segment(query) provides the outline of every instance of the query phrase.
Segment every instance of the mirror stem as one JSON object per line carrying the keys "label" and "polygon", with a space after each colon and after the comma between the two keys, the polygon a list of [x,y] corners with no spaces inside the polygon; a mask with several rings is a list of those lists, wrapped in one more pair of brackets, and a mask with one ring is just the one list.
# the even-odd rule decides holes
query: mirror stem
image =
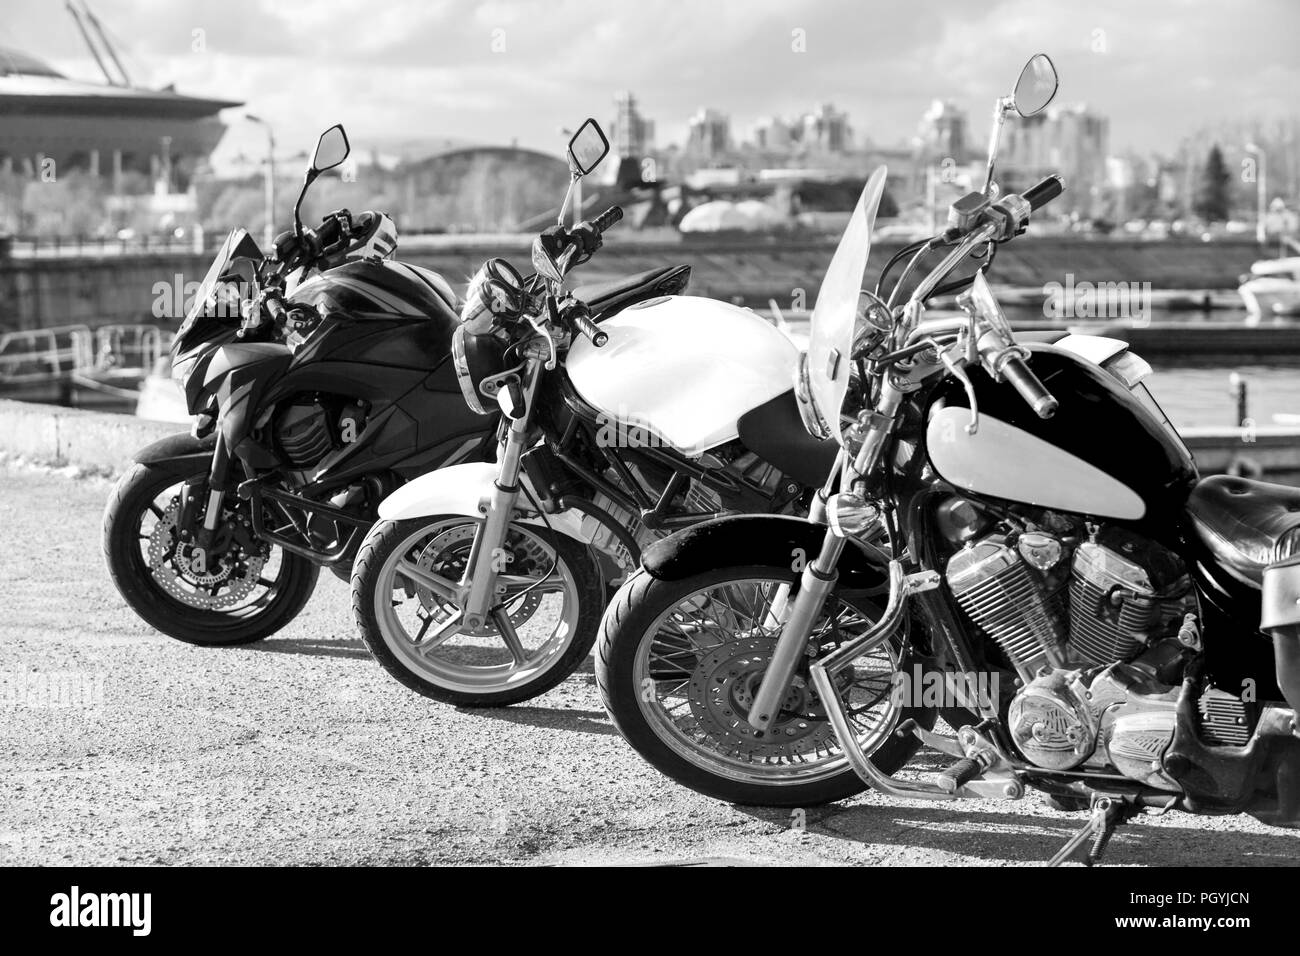
{"label": "mirror stem", "polygon": [[1012,106],[1012,98],[1006,96],[998,98],[995,108],[989,146],[986,173],[986,178],[983,190],[984,195],[992,198],[994,187],[994,173],[1000,138],[1006,115]]}
{"label": "mirror stem", "polygon": [[303,229],[300,212],[301,205],[310,186],[316,177],[316,170],[313,168],[308,170],[304,177],[304,182],[295,202],[293,211],[295,236],[301,240],[303,233]]}
{"label": "mirror stem", "polygon": [[575,187],[581,176],[576,170],[571,173],[570,182],[557,218],[557,225],[564,226],[566,215],[568,211]]}

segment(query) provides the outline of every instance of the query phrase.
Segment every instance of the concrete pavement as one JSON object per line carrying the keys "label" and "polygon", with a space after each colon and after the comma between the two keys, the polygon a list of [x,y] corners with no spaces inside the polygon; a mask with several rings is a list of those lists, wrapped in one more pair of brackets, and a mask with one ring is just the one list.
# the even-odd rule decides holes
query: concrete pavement
{"label": "concrete pavement", "polygon": [[[1039,798],[957,806],[887,800],[871,795],[800,813],[730,807],[696,795],[650,770],[617,736],[599,704],[590,664],[531,706],[463,712],[425,700],[387,678],[352,632],[346,586],[327,573],[303,615],[277,636],[251,647],[207,650],[172,641],[147,628],[123,606],[103,569],[98,526],[109,483],[11,463],[0,467],[0,688],[0,864],[93,864],[758,863],[937,865],[961,864],[1022,865],[1045,860],[1083,820],[1048,809]],[[1106,858],[1110,864],[1295,865],[1300,862],[1300,832],[1274,830],[1245,817],[1200,819],[1174,814],[1142,820],[1119,831]]]}

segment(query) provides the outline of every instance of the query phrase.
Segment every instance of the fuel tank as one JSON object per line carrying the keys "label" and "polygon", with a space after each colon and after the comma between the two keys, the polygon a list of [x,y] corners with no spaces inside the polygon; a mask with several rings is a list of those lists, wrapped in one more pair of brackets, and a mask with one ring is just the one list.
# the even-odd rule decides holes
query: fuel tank
{"label": "fuel tank", "polygon": [[436,272],[394,260],[352,261],[313,277],[296,288],[289,298],[290,303],[313,306],[320,320],[294,328],[285,338],[295,354],[295,368],[310,362],[345,361],[349,363],[430,370],[444,363],[450,356],[451,336],[459,322],[459,303],[450,285]]}
{"label": "fuel tank", "polygon": [[978,431],[972,435],[965,430],[970,420],[969,402],[960,384],[950,378],[938,386],[928,400],[925,435],[927,457],[939,477],[955,486],[976,494],[1068,512],[1149,526],[1156,537],[1178,523],[1198,471],[1188,450],[1140,382],[1131,388],[1106,370],[1079,355],[1050,345],[1032,345],[1029,365],[1061,404],[1053,418],[1040,419],[1009,384],[996,382],[979,368],[970,371],[979,410]]}
{"label": "fuel tank", "polygon": [[738,436],[737,421],[744,413],[790,390],[799,351],[783,333],[751,311],[700,296],[668,296],[632,305],[599,325],[610,336],[606,346],[597,349],[584,336],[573,343],[566,362],[568,377],[580,397],[615,423],[633,428],[691,458]]}

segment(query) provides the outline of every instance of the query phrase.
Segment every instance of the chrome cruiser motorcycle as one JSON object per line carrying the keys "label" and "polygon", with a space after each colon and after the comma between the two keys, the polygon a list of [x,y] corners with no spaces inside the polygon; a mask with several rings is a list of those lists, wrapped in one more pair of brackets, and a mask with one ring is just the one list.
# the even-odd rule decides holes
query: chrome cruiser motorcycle
{"label": "chrome cruiser motorcycle", "polygon": [[[679,782],[713,797],[748,804],[798,806],[838,799],[869,786],[891,796],[937,800],[1022,797],[1030,786],[1075,809],[1091,808],[1088,823],[1051,860],[1097,859],[1116,825],[1147,809],[1205,814],[1249,812],[1278,825],[1300,824],[1300,556],[1300,490],[1225,476],[1199,477],[1191,455],[1143,383],[1150,368],[1119,341],[1078,335],[1014,335],[982,273],[995,248],[1023,233],[1031,214],[1062,191],[1054,176],[1019,194],[999,194],[992,183],[998,131],[1007,112],[1033,113],[1045,107],[1057,88],[1052,62],[1040,54],[1029,62],[1013,94],[998,101],[985,187],[954,204],[948,229],[916,252],[909,273],[933,250],[945,253],[902,302],[859,291],[885,170],[870,179],[823,280],[799,377],[805,420],[813,434],[833,436],[843,450],[811,522],[773,516],[728,517],[696,526],[646,548],[643,569],[623,585],[603,619],[596,673],[607,707],[622,734],[646,759]],[[926,316],[926,301],[972,253],[986,260],[959,298],[961,316]],[[930,782],[894,776],[918,742],[952,757]],[[941,707],[956,735],[939,735],[926,727]],[[942,693],[920,694],[931,673]]]}
{"label": "chrome cruiser motorcycle", "polygon": [[[353,567],[353,607],[360,633],[376,658],[397,680],[433,699],[469,706],[505,705],[535,697],[562,681],[589,654],[610,585],[637,567],[642,546],[667,532],[725,512],[803,512],[839,450],[833,440],[812,438],[799,427],[789,370],[799,354],[788,338],[753,312],[708,299],[680,295],[690,270],[668,268],[612,286],[566,288],[566,275],[598,247],[600,234],[622,217],[616,207],[572,230],[551,226],[533,244],[534,276],[525,280],[504,260],[488,261],[472,283],[452,345],[466,404],[477,412],[503,410],[498,464],[466,463],[409,482],[386,499]],[[602,131],[589,119],[568,145],[573,183],[595,168],[609,148]]]}

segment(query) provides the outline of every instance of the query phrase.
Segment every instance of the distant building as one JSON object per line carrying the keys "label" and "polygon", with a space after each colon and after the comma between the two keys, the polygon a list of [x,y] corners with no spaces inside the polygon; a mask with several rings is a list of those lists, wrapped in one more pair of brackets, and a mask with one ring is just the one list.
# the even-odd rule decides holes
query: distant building
{"label": "distant building", "polygon": [[731,149],[730,118],[725,114],[714,109],[702,108],[690,119],[686,151],[689,156],[706,161],[719,159],[727,154]]}
{"label": "distant building", "polygon": [[852,147],[852,138],[847,113],[837,110],[830,104],[824,104],[815,111],[805,114],[802,118],[802,132],[799,140],[809,149],[830,153],[844,153]]}
{"label": "distant building", "polygon": [[794,134],[790,124],[781,118],[773,116],[761,119],[755,126],[753,133],[754,145],[760,150],[779,153],[783,153],[790,150],[794,141]]}
{"label": "distant building", "polygon": [[937,161],[947,159],[958,165],[965,163],[969,158],[970,145],[967,114],[950,101],[935,99],[923,115],[918,130],[919,149],[926,157]]}
{"label": "distant building", "polygon": [[234,101],[186,96],[168,88],[159,90],[73,80],[35,58],[15,50],[0,48],[0,168],[28,175],[39,175],[44,161],[53,160],[56,170],[82,169],[94,175],[120,177],[123,172],[140,172],[184,191],[195,168],[205,161],[226,130],[216,113],[242,104]]}
{"label": "distant building", "polygon": [[634,95],[628,90],[615,95],[616,114],[612,124],[610,140],[612,151],[615,157],[641,158],[649,154],[654,147],[654,121],[644,118],[638,108]]}
{"label": "distant building", "polygon": [[1109,120],[1080,105],[1072,108],[1055,108],[1031,117],[1019,117],[1007,123],[1003,130],[998,162],[998,177],[1007,189],[1024,189],[1050,173],[1061,173],[1067,187],[1060,203],[1061,210],[1092,214],[1107,180],[1106,160],[1109,153]]}

